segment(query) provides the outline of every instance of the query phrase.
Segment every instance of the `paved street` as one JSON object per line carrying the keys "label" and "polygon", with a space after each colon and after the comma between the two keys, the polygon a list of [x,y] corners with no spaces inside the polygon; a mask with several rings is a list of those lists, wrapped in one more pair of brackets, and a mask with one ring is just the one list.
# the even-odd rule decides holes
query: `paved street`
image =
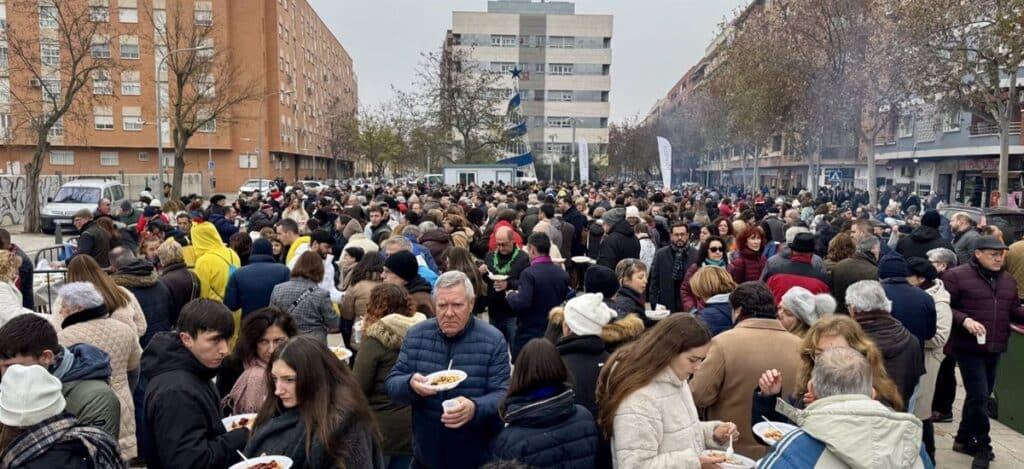
{"label": "paved street", "polygon": [[[971,461],[970,457],[952,451],[953,440],[956,433],[964,398],[964,389],[960,382],[960,377],[958,372],[958,383],[957,396],[954,406],[954,422],[935,425],[936,451],[936,459],[941,462],[936,467],[943,468],[965,468],[970,467]],[[1024,435],[1023,435],[996,421],[992,421],[991,433],[992,443],[996,458],[991,465],[991,469],[1007,469],[1024,467]]]}

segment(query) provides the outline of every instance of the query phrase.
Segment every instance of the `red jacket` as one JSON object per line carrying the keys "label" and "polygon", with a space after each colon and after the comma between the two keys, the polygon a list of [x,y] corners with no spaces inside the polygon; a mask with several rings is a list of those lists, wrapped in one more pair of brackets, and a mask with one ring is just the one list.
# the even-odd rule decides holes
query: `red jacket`
{"label": "red jacket", "polygon": [[772,292],[777,305],[781,300],[783,295],[795,286],[800,286],[808,290],[813,294],[830,293],[829,279],[825,274],[815,269],[811,264],[812,254],[800,253],[793,253],[789,260],[769,270],[765,276],[765,281]]}
{"label": "red jacket", "polygon": [[767,259],[761,253],[753,251],[748,248],[744,247],[728,266],[727,270],[731,275],[734,281],[738,284],[749,281],[758,281],[767,263]]}

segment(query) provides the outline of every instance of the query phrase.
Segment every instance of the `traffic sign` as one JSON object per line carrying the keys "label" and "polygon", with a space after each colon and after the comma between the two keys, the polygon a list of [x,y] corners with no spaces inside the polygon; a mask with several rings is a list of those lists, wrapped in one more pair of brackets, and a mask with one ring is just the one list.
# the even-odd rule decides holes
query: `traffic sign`
{"label": "traffic sign", "polygon": [[213,169],[214,171],[215,164],[213,160],[209,160],[208,163],[208,170],[212,171]]}

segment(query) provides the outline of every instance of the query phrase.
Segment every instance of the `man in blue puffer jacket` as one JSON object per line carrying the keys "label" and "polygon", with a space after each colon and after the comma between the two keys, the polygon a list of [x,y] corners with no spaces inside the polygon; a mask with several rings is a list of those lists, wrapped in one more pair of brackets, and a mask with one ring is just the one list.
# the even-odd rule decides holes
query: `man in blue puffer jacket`
{"label": "man in blue puffer jacket", "polygon": [[[490,460],[491,442],[504,426],[498,412],[498,405],[509,387],[510,366],[508,348],[503,336],[496,328],[471,316],[475,295],[472,284],[463,272],[453,271],[442,274],[437,281],[434,294],[436,317],[413,326],[407,333],[397,360],[386,381],[388,395],[394,402],[412,405],[414,468],[475,469]],[[425,375],[445,369],[462,370],[469,376],[450,391],[438,391],[427,382]],[[454,401],[456,406],[443,412],[442,401]]]}

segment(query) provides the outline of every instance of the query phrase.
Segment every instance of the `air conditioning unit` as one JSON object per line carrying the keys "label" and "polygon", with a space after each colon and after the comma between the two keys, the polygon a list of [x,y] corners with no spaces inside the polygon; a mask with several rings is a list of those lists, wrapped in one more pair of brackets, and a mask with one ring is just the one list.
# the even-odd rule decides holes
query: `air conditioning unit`
{"label": "air conditioning unit", "polygon": [[34,88],[39,88],[42,86],[42,82],[39,79],[33,78],[29,81],[30,86]]}

